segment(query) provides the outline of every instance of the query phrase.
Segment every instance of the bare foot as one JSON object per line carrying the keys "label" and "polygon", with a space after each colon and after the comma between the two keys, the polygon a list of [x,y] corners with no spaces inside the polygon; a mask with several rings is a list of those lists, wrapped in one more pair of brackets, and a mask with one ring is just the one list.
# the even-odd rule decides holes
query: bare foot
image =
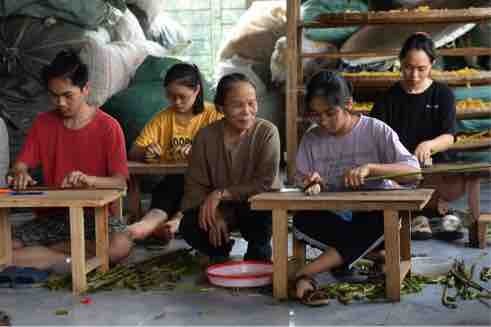
{"label": "bare foot", "polygon": [[141,221],[134,223],[128,227],[128,231],[129,231],[133,239],[140,240],[144,239],[153,233],[161,224],[165,222],[167,218],[167,214],[163,211],[159,209],[152,209],[143,217]]}
{"label": "bare foot", "polygon": [[154,236],[162,240],[164,240],[168,241],[174,239],[177,232],[179,228],[180,222],[183,216],[182,213],[178,212],[170,219],[162,223],[157,227],[153,233]]}

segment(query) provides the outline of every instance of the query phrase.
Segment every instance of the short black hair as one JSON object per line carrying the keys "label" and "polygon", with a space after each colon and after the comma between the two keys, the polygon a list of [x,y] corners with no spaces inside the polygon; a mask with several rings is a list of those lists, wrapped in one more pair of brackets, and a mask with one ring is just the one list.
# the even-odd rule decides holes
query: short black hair
{"label": "short black hair", "polygon": [[241,73],[233,73],[224,76],[220,79],[217,85],[215,97],[214,102],[216,106],[224,106],[225,97],[235,83],[241,82],[245,82],[250,84],[255,90],[257,86],[245,75]]}
{"label": "short black hair", "polygon": [[331,108],[338,106],[344,109],[347,102],[352,96],[352,87],[351,83],[345,80],[341,75],[334,71],[322,70],[313,76],[309,81],[306,88],[306,92],[305,101],[307,110],[310,110],[310,103],[313,98],[317,96],[323,97]]}
{"label": "short black hair", "polygon": [[434,43],[428,34],[421,32],[412,34],[409,38],[407,38],[403,45],[399,54],[399,58],[402,62],[407,55],[409,51],[414,50],[419,50],[424,51],[429,58],[433,63],[437,56]]}
{"label": "short black hair", "polygon": [[51,63],[43,68],[41,72],[41,77],[46,87],[47,87],[49,81],[55,78],[60,78],[69,79],[72,83],[74,85],[82,89],[87,85],[89,76],[88,75],[88,69],[87,65],[83,63],[77,53],[72,50],[63,50],[59,52]]}
{"label": "short black hair", "polygon": [[200,88],[200,90],[193,105],[193,114],[201,114],[204,110],[204,92],[203,83],[200,71],[196,65],[187,63],[179,63],[172,66],[167,72],[164,79],[163,85],[166,87],[172,83],[176,83],[193,89]]}

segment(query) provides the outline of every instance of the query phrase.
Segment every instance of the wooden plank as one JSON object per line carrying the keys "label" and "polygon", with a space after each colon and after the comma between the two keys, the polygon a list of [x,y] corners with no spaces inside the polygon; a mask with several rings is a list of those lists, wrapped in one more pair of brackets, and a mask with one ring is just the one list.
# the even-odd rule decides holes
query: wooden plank
{"label": "wooden plank", "polygon": [[156,163],[148,163],[132,161],[128,161],[128,168],[130,175],[155,175],[178,174],[183,174],[186,172],[188,165],[186,162],[168,163],[170,162]]}
{"label": "wooden plank", "polygon": [[273,235],[272,233],[273,249],[273,294],[276,299],[284,299],[288,298],[288,220],[287,211],[283,210],[273,210],[272,215]]}
{"label": "wooden plank", "polygon": [[[451,72],[447,72],[442,74],[433,74],[432,78],[437,81],[442,82],[450,86],[482,85],[491,84],[491,72],[481,71],[477,74],[468,76],[460,76]],[[377,76],[354,75],[346,73],[342,75],[353,84],[354,88],[375,88],[384,89],[390,87],[401,79],[399,75]]]}
{"label": "wooden plank", "polygon": [[96,269],[102,265],[102,262],[100,258],[98,257],[93,257],[87,261],[85,270],[86,274],[87,274]]}
{"label": "wooden plank", "polygon": [[401,284],[400,281],[401,272],[400,257],[400,240],[399,225],[398,212],[393,210],[384,210],[384,237],[386,257],[386,294],[387,298],[393,301],[400,301]]}
{"label": "wooden plank", "polygon": [[450,151],[464,151],[477,150],[481,150],[490,149],[491,147],[491,138],[484,138],[468,143],[455,143],[447,150]]}
{"label": "wooden plank", "polygon": [[8,209],[4,208],[0,208],[0,265],[13,265],[12,235],[11,226],[8,217]]}
{"label": "wooden plank", "polygon": [[[383,49],[385,50],[371,51],[356,51],[313,53],[304,53],[300,56],[303,58],[323,58],[330,59],[343,58],[348,59],[365,58],[388,57],[388,58],[395,57],[399,56],[400,49]],[[437,55],[442,56],[478,56],[491,55],[491,48],[485,47],[470,47],[466,48],[461,48],[437,49]]]}
{"label": "wooden plank", "polygon": [[[471,164],[473,163],[452,163],[450,164],[436,164],[432,166],[424,168],[422,170],[423,177],[429,174],[433,175],[452,176],[458,176],[465,177],[466,181],[470,181],[481,178],[491,178],[491,164],[479,163]],[[459,169],[463,169],[464,167],[466,170],[459,171]]]}
{"label": "wooden plank", "polygon": [[297,271],[302,268],[305,264],[306,256],[306,250],[305,243],[297,239],[293,236],[293,254],[295,262],[295,271]]}
{"label": "wooden plank", "polygon": [[470,109],[461,110],[457,109],[456,116],[457,120],[474,119],[487,119],[491,118],[491,109],[480,109],[476,108],[474,109],[470,108]]}
{"label": "wooden plank", "polygon": [[69,209],[70,215],[70,231],[71,245],[72,267],[72,276],[73,292],[76,296],[86,291],[87,287],[86,271],[85,246],[84,223],[84,215],[82,207],[71,206]]}
{"label": "wooden plank", "polygon": [[100,261],[100,272],[107,272],[109,269],[109,243],[108,210],[108,206],[95,208],[96,230],[95,232],[96,236],[96,256]]}
{"label": "wooden plank", "polygon": [[305,23],[301,24],[302,27],[309,28],[336,27],[345,26],[362,25],[366,24],[375,25],[410,24],[442,24],[478,22],[485,21],[491,19],[491,8],[471,8],[464,9],[433,9],[425,11],[420,11],[412,10],[356,12],[330,13],[325,13],[318,16],[315,23]]}
{"label": "wooden plank", "polygon": [[402,260],[401,258],[400,269],[400,283],[402,284],[403,281],[407,274],[410,273],[411,267],[411,260]]}
{"label": "wooden plank", "polygon": [[80,207],[96,207],[105,205],[118,199],[126,192],[123,190],[61,190],[43,191],[43,193],[39,195],[4,195],[0,196],[0,208],[27,207],[67,207],[71,206]]}
{"label": "wooden plank", "polygon": [[298,108],[299,103],[298,101],[299,79],[298,73],[299,73],[298,65],[301,64],[298,56],[299,46],[298,42],[299,34],[297,22],[300,20],[300,1],[296,0],[288,0],[287,7],[287,70],[286,93],[286,140],[287,144],[286,146],[287,178],[290,183],[293,183],[293,179],[295,172],[295,157],[297,152],[298,142],[298,132],[297,128]]}

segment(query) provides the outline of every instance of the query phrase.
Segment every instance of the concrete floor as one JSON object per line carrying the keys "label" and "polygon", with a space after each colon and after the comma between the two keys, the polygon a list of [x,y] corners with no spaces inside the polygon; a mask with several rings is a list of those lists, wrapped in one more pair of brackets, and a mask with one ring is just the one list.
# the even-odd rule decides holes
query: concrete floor
{"label": "concrete floor", "polygon": [[[422,293],[404,296],[399,304],[383,301],[376,303],[358,302],[345,306],[333,300],[328,307],[314,308],[306,307],[294,301],[284,302],[275,301],[270,294],[263,294],[254,290],[232,292],[226,289],[214,288],[202,292],[194,288],[196,277],[183,280],[177,290],[169,292],[146,292],[122,291],[102,292],[90,295],[93,303],[89,305],[81,304],[79,299],[67,291],[53,292],[39,288],[18,290],[0,289],[0,308],[11,316],[13,325],[127,325],[131,326],[156,325],[355,325],[491,325],[491,309],[478,301],[458,301],[458,309],[449,309],[443,306],[440,301],[442,290],[438,285],[427,286]],[[466,248],[464,240],[452,243],[434,240],[428,241],[416,241],[412,242],[413,264],[413,271],[426,273],[445,270],[455,258],[463,258],[469,264],[476,263],[480,266],[491,266],[490,245],[484,250]],[[491,211],[491,186],[484,186],[482,195],[483,209]],[[234,246],[233,255],[240,255],[244,252],[245,244],[242,240]],[[132,259],[146,255],[145,250],[137,248]],[[61,309],[68,310],[68,315],[58,317],[55,312]],[[177,241],[170,247],[182,247],[184,242]],[[462,208],[463,202],[458,202],[453,205]],[[491,282],[486,286],[491,289]]]}

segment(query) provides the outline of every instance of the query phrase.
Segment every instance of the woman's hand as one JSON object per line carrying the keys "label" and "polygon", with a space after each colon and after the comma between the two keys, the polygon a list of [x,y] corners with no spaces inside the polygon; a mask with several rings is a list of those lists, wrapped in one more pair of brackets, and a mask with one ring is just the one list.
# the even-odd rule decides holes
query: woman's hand
{"label": "woman's hand", "polygon": [[350,188],[358,188],[365,183],[365,177],[368,177],[370,174],[370,168],[368,164],[366,164],[349,170],[345,173],[344,178],[345,187]]}
{"label": "woman's hand", "polygon": [[315,195],[320,193],[322,189],[322,185],[323,181],[319,173],[317,172],[313,172],[304,178],[303,182],[304,190],[305,194],[310,195]]}
{"label": "woman's hand", "polygon": [[159,144],[155,143],[151,143],[145,148],[144,155],[144,160],[148,162],[149,161],[154,161],[161,157],[162,155],[162,149]]}
{"label": "woman's hand", "polygon": [[414,153],[420,163],[425,164],[426,162],[430,162],[433,148],[431,141],[424,141],[419,144],[416,148]]}
{"label": "woman's hand", "polygon": [[200,228],[207,231],[211,228],[216,224],[217,216],[217,209],[220,203],[224,191],[214,190],[216,191],[211,192],[204,201],[200,208],[199,223]]}
{"label": "woman's hand", "polygon": [[192,145],[190,144],[189,144],[176,148],[175,154],[174,155],[177,160],[188,160],[186,159],[190,156],[191,152]]}

